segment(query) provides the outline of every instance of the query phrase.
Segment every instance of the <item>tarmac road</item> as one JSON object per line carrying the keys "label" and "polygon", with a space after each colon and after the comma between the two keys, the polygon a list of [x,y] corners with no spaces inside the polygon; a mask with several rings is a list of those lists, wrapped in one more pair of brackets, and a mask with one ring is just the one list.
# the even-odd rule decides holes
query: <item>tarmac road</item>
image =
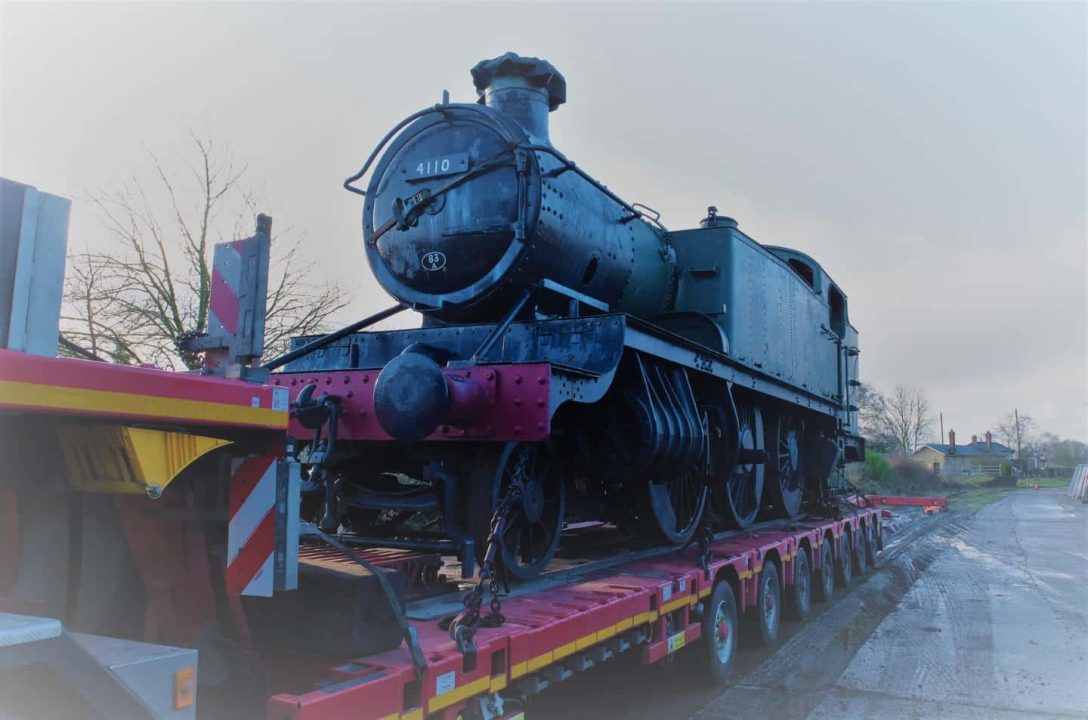
{"label": "tarmac road", "polygon": [[670,669],[644,668],[626,657],[553,688],[526,707],[531,718],[691,718],[701,720],[735,717],[792,720],[913,718],[961,720],[1028,718],[1088,718],[1088,505],[1073,502],[1060,491],[1023,491],[1011,494],[975,514],[948,513],[910,523],[887,544],[879,567],[806,624],[787,627],[786,640],[774,651],[743,647],[733,686],[724,691],[707,689],[687,671],[683,656]]}

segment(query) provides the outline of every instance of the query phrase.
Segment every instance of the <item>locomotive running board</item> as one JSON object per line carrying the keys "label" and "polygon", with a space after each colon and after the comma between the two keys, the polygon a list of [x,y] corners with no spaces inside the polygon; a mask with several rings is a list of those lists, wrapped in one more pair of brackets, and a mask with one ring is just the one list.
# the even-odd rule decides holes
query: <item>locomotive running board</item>
{"label": "locomotive running board", "polygon": [[[833,400],[787,382],[720,352],[661,327],[626,314],[613,313],[573,318],[558,318],[531,323],[511,323],[503,333],[504,342],[494,347],[488,357],[488,363],[501,364],[548,363],[562,372],[575,374],[589,382],[610,376],[618,365],[624,348],[629,348],[773,397],[832,416],[841,411]],[[334,340],[317,338],[327,346],[303,357],[299,354],[314,341],[314,337],[292,338],[294,350],[285,357],[291,360],[284,369],[287,374],[353,370],[379,370],[411,343],[422,343],[442,347],[463,358],[471,358],[498,326],[494,324],[474,325],[349,333],[345,332]]]}

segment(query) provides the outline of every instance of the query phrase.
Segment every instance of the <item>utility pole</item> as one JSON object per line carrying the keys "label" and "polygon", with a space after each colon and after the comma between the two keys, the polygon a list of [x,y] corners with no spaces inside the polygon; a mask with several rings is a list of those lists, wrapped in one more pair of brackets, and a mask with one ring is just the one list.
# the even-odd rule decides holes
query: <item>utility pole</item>
{"label": "utility pole", "polygon": [[945,443],[945,437],[943,423],[943,412],[939,412],[940,424],[940,435],[938,439],[938,443]]}
{"label": "utility pole", "polygon": [[1021,452],[1021,427],[1018,415],[1018,409],[1014,408],[1014,414],[1016,435],[1017,449],[1016,457],[1021,464],[1021,468],[1023,471],[1023,460]]}

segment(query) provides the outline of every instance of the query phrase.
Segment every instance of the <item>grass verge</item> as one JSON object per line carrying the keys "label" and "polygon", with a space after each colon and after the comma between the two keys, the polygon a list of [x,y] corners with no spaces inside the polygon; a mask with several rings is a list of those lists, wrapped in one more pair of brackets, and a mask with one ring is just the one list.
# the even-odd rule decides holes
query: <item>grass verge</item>
{"label": "grass verge", "polygon": [[1047,478],[1024,478],[1019,480],[1017,486],[1022,489],[1032,489],[1037,484],[1040,489],[1049,488],[1068,488],[1070,484],[1070,478]]}
{"label": "grass verge", "polygon": [[949,494],[947,498],[950,510],[965,510],[971,512],[976,512],[987,505],[997,501],[1013,490],[1013,488],[1003,487],[977,487],[963,491]]}

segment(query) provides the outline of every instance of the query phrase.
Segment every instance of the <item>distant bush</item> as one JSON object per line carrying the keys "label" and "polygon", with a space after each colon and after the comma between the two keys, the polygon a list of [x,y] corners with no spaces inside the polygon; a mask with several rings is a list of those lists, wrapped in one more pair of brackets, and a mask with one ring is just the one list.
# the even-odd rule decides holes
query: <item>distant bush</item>
{"label": "distant bush", "polygon": [[895,473],[887,458],[877,452],[867,451],[861,474],[861,482],[868,487],[883,487],[891,485],[895,478]]}
{"label": "distant bush", "polygon": [[940,477],[930,469],[903,456],[887,456],[867,450],[865,460],[851,479],[861,492],[874,493],[914,495],[943,494],[938,491],[956,488],[956,484]]}
{"label": "distant bush", "polygon": [[935,487],[942,484],[940,477],[931,469],[904,457],[894,457],[890,461],[900,484],[910,487]]}

